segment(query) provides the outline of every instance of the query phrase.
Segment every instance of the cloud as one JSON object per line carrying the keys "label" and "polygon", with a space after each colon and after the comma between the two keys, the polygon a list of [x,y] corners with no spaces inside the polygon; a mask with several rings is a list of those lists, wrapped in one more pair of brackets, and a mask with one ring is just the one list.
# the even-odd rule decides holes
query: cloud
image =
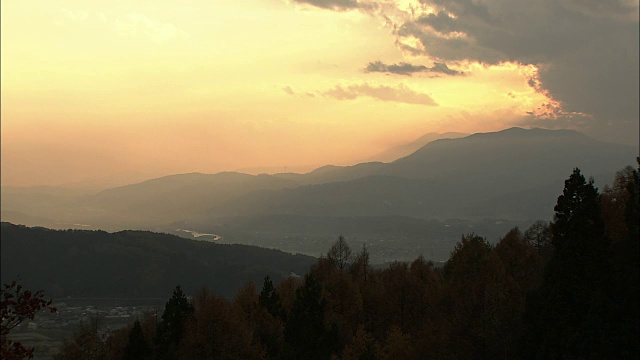
{"label": "cloud", "polygon": [[83,22],[87,20],[89,16],[89,12],[82,10],[72,10],[64,8],[61,11],[66,19],[76,22]]}
{"label": "cloud", "polygon": [[[354,7],[379,17],[395,36],[398,47],[414,56],[427,56],[440,62],[463,61],[497,64],[508,62],[535,66],[539,69],[537,90],[544,90],[566,113],[581,113],[589,115],[585,122],[585,129],[603,139],[638,143],[640,110],[638,105],[639,91],[639,52],[640,34],[637,1],[621,0],[542,0],[538,1],[470,0],[411,0],[400,2],[381,0],[370,0],[364,8],[361,3],[330,1],[319,4],[312,0],[307,0],[317,6],[342,10]],[[388,65],[372,63],[371,70],[408,75],[419,71],[421,66]]]}
{"label": "cloud", "polygon": [[460,75],[464,73],[449,68],[446,64],[436,62],[431,68],[423,65],[415,65],[405,62],[401,62],[397,64],[385,64],[379,60],[374,62],[370,62],[365,69],[366,72],[381,72],[402,75],[407,75],[409,76],[415,73],[425,72],[430,73],[440,73],[448,75]]}
{"label": "cloud", "polygon": [[[133,13],[117,17],[114,21],[110,21],[108,16],[103,12],[91,13],[87,11],[79,10],[72,10],[64,8],[60,10],[62,15],[54,24],[65,27],[78,27],[97,26],[108,31],[113,31],[120,36],[134,38],[146,38],[156,43],[160,43],[179,38],[185,39],[189,38],[189,34],[170,23],[158,21],[139,13]],[[91,21],[96,19],[99,21]]]}
{"label": "cloud", "polygon": [[295,2],[301,4],[305,4],[320,8],[341,11],[356,9],[358,8],[365,9],[369,8],[371,6],[369,4],[355,0],[292,0]]}
{"label": "cloud", "polygon": [[373,98],[378,100],[430,106],[437,106],[437,103],[427,94],[415,92],[404,85],[400,84],[396,87],[382,86],[373,86],[366,83],[357,85],[351,85],[346,87],[338,86],[322,93],[323,95],[340,100],[352,100],[364,96]]}
{"label": "cloud", "polygon": [[611,140],[620,140],[637,143],[639,110],[638,104],[639,90],[638,52],[639,36],[637,6],[624,1],[609,1],[547,0],[532,2],[506,2],[494,0],[479,2],[467,0],[433,0],[428,3],[439,11],[407,17],[395,30],[399,42],[411,38],[419,40],[419,46],[413,47],[413,51],[447,61],[468,60],[491,64],[508,61],[536,65],[539,69],[539,78],[530,80],[530,85],[540,92],[544,91],[559,104],[557,118],[579,113],[588,114],[584,121],[584,130]]}
{"label": "cloud", "polygon": [[115,22],[115,29],[118,34],[122,36],[136,38],[147,38],[156,43],[160,43],[177,38],[188,38],[188,34],[184,31],[167,22],[163,22],[152,19],[142,14],[135,13],[119,18]]}

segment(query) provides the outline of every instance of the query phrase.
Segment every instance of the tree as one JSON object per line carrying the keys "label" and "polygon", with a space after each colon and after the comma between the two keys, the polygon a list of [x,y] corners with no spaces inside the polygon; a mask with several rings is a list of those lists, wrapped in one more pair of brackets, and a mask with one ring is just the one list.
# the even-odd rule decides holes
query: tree
{"label": "tree", "polygon": [[410,341],[410,336],[406,334],[397,326],[392,326],[389,332],[383,347],[378,351],[380,359],[384,360],[403,359],[416,359],[413,347]]}
{"label": "tree", "polygon": [[444,279],[446,283],[446,292],[445,301],[448,305],[447,313],[451,326],[451,340],[455,347],[450,350],[454,352],[461,358],[503,358],[508,344],[506,328],[508,324],[507,317],[503,315],[511,311],[508,307],[510,299],[507,278],[503,263],[487,241],[478,235],[471,234],[462,237],[462,239],[456,246],[444,268]]}
{"label": "tree", "polygon": [[363,325],[360,325],[357,330],[355,335],[349,344],[343,349],[342,360],[376,360],[376,344],[371,334],[366,332]]}
{"label": "tree", "polygon": [[280,298],[274,286],[272,281],[268,275],[264,280],[263,288],[259,296],[259,302],[273,317],[284,319],[286,314],[285,315],[284,309],[280,301]]}
{"label": "tree", "polygon": [[136,320],[129,334],[129,339],[127,344],[124,350],[124,360],[141,360],[149,358],[151,353],[150,348],[144,335],[142,329],[140,322]]}
{"label": "tree", "polygon": [[367,248],[365,243],[363,241],[361,252],[357,254],[350,268],[350,272],[355,280],[360,280],[367,281],[368,275],[370,271],[370,267],[369,260],[370,256]]}
{"label": "tree", "polygon": [[341,273],[342,273],[344,269],[348,267],[352,260],[352,251],[345,239],[344,236],[340,235],[337,241],[332,246],[327,254],[327,258],[336,266],[339,268]]}
{"label": "tree", "polygon": [[2,359],[17,359],[32,358],[34,350],[25,348],[20,342],[16,342],[8,338],[10,332],[24,321],[28,319],[33,319],[37,313],[43,310],[47,310],[52,313],[56,312],[56,308],[51,305],[53,300],[44,300],[44,291],[40,290],[34,293],[29,290],[24,290],[22,286],[13,280],[11,283],[3,285],[0,292],[1,308],[1,323],[0,327]]}
{"label": "tree", "polygon": [[605,356],[601,351],[608,351],[603,344],[607,339],[601,325],[607,322],[605,312],[608,306],[606,302],[605,280],[609,273],[609,243],[605,235],[603,222],[600,213],[600,197],[592,179],[586,180],[577,167],[566,181],[562,194],[558,198],[553,222],[551,226],[553,240],[554,252],[545,270],[541,287],[527,298],[527,309],[526,318],[529,328],[526,340],[529,344],[527,353],[539,358],[556,357],[567,357],[576,358]]}
{"label": "tree", "polygon": [[166,303],[161,322],[157,326],[156,336],[154,339],[154,346],[157,358],[162,359],[177,359],[177,351],[182,338],[183,329],[185,322],[193,315],[193,307],[189,302],[179,286],[177,286],[168,302]]}
{"label": "tree", "polygon": [[524,236],[524,240],[535,248],[540,254],[547,246],[551,245],[551,230],[548,223],[542,220],[537,220],[525,231]]}
{"label": "tree", "polygon": [[[624,194],[626,198],[624,206],[617,204],[616,209],[624,208],[624,212],[617,212],[615,223],[619,225],[623,223],[626,234],[617,234],[621,236],[612,246],[612,269],[611,276],[608,282],[614,311],[609,322],[617,325],[612,339],[616,340],[613,347],[619,350],[619,358],[630,358],[637,357],[640,352],[640,309],[638,305],[640,301],[640,238],[638,231],[640,220],[639,212],[640,208],[639,196],[640,190],[640,178],[638,170],[624,169],[625,178],[624,185]],[[608,220],[607,231],[611,234],[613,229],[610,227],[611,219]],[[607,211],[603,210],[603,216],[607,216]]]}
{"label": "tree", "polygon": [[612,187],[604,186],[601,202],[602,210],[602,215],[605,225],[607,234],[613,243],[621,242],[627,237],[628,210],[633,211],[634,184],[636,180],[637,172],[630,166],[627,167],[617,172]]}
{"label": "tree", "polygon": [[335,353],[338,347],[336,343],[337,333],[337,329],[327,329],[325,326],[325,314],[327,302],[322,293],[322,284],[310,275],[306,275],[304,285],[296,290],[296,297],[291,312],[288,316],[284,331],[286,345],[283,358],[294,359],[328,359],[332,353]]}
{"label": "tree", "polygon": [[[179,359],[265,359],[265,354],[254,337],[254,328],[243,312],[242,306],[234,305],[227,300],[203,289],[194,296],[193,301],[194,314],[186,320],[184,328],[184,336],[181,340],[179,355]],[[250,292],[246,292],[238,297],[243,297]],[[245,302],[238,298],[239,302]]]}
{"label": "tree", "polygon": [[64,341],[61,351],[55,357],[56,360],[87,360],[104,359],[108,351],[106,344],[103,338],[99,333],[98,328],[98,318],[91,318],[89,322],[81,322],[79,326],[74,332],[73,337]]}

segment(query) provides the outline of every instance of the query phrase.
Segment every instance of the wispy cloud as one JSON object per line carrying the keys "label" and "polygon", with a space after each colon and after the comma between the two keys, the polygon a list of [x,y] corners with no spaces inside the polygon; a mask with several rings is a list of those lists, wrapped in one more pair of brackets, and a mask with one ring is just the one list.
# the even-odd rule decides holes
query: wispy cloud
{"label": "wispy cloud", "polygon": [[120,36],[132,38],[145,38],[155,43],[162,43],[174,39],[189,39],[189,34],[185,31],[168,22],[164,22],[153,19],[141,13],[132,13],[124,15],[110,17],[103,12],[91,12],[83,10],[75,10],[64,8],[60,10],[61,15],[55,22],[56,25],[64,27],[98,27],[108,31],[114,32]]}
{"label": "wispy cloud", "polygon": [[118,34],[122,36],[136,38],[147,38],[156,43],[160,43],[177,38],[188,38],[188,34],[184,31],[178,28],[171,23],[158,21],[139,13],[132,13],[120,18],[116,19],[115,24],[115,29]]}
{"label": "wispy cloud", "polygon": [[65,19],[70,20],[76,22],[83,22],[87,20],[89,16],[89,15],[88,11],[80,10],[72,10],[64,8],[61,11]]}
{"label": "wispy cloud", "polygon": [[397,102],[402,103],[432,106],[437,106],[437,103],[427,94],[417,92],[407,87],[403,84],[393,87],[381,85],[377,86],[364,83],[363,84],[351,85],[345,87],[337,86],[329,90],[322,93],[322,95],[334,98],[340,100],[353,100],[359,97],[368,97],[383,101]]}
{"label": "wispy cloud", "polygon": [[355,0],[293,0],[295,3],[311,5],[312,6],[325,9],[329,9],[338,11],[342,11],[356,9],[367,9],[371,8],[371,4],[367,2]]}
{"label": "wispy cloud", "polygon": [[436,62],[431,68],[424,65],[414,65],[409,63],[403,62],[396,64],[386,64],[380,61],[376,61],[374,62],[370,62],[365,69],[366,72],[379,72],[410,76],[415,73],[439,73],[449,75],[462,75],[462,72],[451,69],[444,63],[440,63]]}

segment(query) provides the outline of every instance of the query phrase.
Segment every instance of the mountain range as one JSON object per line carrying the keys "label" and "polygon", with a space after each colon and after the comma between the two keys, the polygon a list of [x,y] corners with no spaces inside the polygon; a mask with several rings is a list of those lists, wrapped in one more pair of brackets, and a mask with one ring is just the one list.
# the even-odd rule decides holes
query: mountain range
{"label": "mountain range", "polygon": [[[432,220],[462,219],[477,222],[487,218],[524,222],[540,219],[550,220],[555,202],[563,187],[563,182],[576,166],[586,175],[595,177],[597,185],[601,187],[612,180],[616,171],[634,163],[639,150],[629,146],[600,142],[575,131],[511,128],[499,132],[479,133],[463,137],[432,140],[409,155],[390,162],[370,162],[347,166],[324,166],[306,174],[286,173],[254,175],[226,172],[215,174],[192,173],[167,176],[125,186],[108,189],[92,194],[71,194],[48,188],[23,189],[2,187],[2,221],[61,227],[81,224],[113,230],[128,229],[171,230],[178,224],[200,232],[220,231],[225,225],[233,226],[253,218],[276,216],[289,219],[290,225],[281,229],[282,240],[288,233],[296,232],[298,218],[342,218],[377,217],[393,228],[395,219],[406,217],[425,221]],[[234,241],[241,242],[244,235],[240,234]]]}

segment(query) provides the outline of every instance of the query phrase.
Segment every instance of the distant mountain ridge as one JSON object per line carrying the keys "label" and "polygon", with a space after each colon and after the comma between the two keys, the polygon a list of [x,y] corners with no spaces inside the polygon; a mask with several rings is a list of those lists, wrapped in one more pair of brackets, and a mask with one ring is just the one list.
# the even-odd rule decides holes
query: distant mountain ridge
{"label": "distant mountain ridge", "polygon": [[[458,138],[433,140],[409,155],[389,163],[371,162],[347,166],[324,166],[306,174],[251,175],[234,173],[172,175],[76,198],[56,206],[48,205],[47,211],[38,213],[15,199],[3,199],[3,210],[46,218],[53,218],[66,223],[90,224],[114,229],[125,228],[153,229],[172,222],[183,221],[203,226],[225,216],[288,215],[323,216],[387,216],[394,215],[421,218],[479,218],[496,217],[516,219],[548,219],[563,182],[575,166],[588,176],[595,176],[598,185],[611,181],[616,171],[634,162],[639,150],[629,146],[599,142],[573,130],[555,130],[510,128],[498,132],[480,133]],[[521,206],[527,202],[532,206]]]}
{"label": "distant mountain ridge", "polygon": [[418,150],[420,148],[433,141],[441,139],[451,139],[465,137],[470,134],[464,133],[454,132],[438,133],[432,132],[423,135],[412,142],[393,147],[382,152],[368,159],[367,162],[391,162],[403,157],[407,156]]}

